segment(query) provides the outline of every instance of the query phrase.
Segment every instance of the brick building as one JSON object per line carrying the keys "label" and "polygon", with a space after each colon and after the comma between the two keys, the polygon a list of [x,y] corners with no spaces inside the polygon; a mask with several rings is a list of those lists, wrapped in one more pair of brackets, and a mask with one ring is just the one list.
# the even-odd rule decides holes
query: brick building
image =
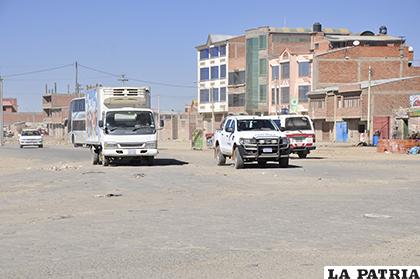
{"label": "brick building", "polygon": [[78,96],[75,94],[66,94],[54,93],[46,92],[42,97],[42,107],[44,114],[44,122],[46,125],[50,136],[61,137],[65,136],[65,131],[64,120],[68,117],[70,101]]}
{"label": "brick building", "polygon": [[[315,23],[311,29],[301,28],[286,28],[260,27],[245,31],[245,35],[227,38],[222,42],[228,46],[226,65],[228,70],[227,100],[224,104],[222,116],[230,112],[246,112],[252,114],[276,114],[283,108],[295,113],[308,114],[314,118],[318,139],[328,141],[357,142],[363,129],[367,128],[367,107],[366,98],[369,76],[369,68],[371,69],[372,109],[371,127],[374,129],[381,128],[383,137],[388,137],[392,135],[391,126],[392,110],[397,110],[401,107],[407,107],[407,96],[420,92],[420,88],[416,88],[415,78],[412,89],[400,88],[384,95],[375,92],[390,86],[403,86],[407,81],[403,78],[420,76],[420,68],[411,65],[414,58],[413,50],[407,45],[402,37],[388,35],[386,27],[381,26],[378,33],[367,31],[353,33],[346,29],[322,28],[321,24]],[[198,89],[199,113],[203,105],[201,88],[205,86],[200,78],[202,67],[208,65],[199,59],[197,64],[199,91]],[[337,126],[342,133],[337,136]],[[382,126],[389,128],[387,133]],[[197,47],[198,53],[203,49]],[[209,64],[213,63],[210,57]]]}
{"label": "brick building", "polygon": [[18,111],[17,99],[15,98],[3,98],[3,112],[9,112],[13,113]]}
{"label": "brick building", "polygon": [[16,98],[4,98],[3,101],[3,108],[4,126],[9,126],[18,123],[26,122],[35,123],[41,123],[43,120],[43,113],[41,112],[19,112],[18,107],[18,103]]}

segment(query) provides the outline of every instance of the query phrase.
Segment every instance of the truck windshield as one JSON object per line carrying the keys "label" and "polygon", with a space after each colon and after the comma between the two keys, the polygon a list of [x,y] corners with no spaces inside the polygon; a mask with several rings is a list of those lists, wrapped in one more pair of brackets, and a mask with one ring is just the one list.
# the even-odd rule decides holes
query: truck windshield
{"label": "truck windshield", "polygon": [[242,131],[261,130],[277,130],[276,128],[271,121],[272,120],[260,119],[248,119],[244,120],[238,120],[238,131]]}
{"label": "truck windshield", "polygon": [[288,130],[296,131],[297,130],[312,130],[310,122],[308,118],[304,117],[290,117],[285,119],[285,129]]}
{"label": "truck windshield", "polygon": [[151,112],[145,111],[113,111],[111,112],[107,112],[106,117],[106,129],[109,134],[120,135],[129,135],[136,134],[134,135],[145,134],[155,134],[155,127],[153,115]]}
{"label": "truck windshield", "polygon": [[24,131],[20,134],[23,136],[39,136],[41,135],[39,131]]}

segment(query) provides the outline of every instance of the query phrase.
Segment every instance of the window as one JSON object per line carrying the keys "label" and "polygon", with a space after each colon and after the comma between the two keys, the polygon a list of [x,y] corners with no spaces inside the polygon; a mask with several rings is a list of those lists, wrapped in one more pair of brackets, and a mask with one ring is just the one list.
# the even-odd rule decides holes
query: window
{"label": "window", "polygon": [[306,102],[308,101],[308,97],[307,95],[310,89],[310,86],[306,85],[304,86],[299,86],[298,88],[299,94],[298,98],[299,102]]}
{"label": "window", "polygon": [[210,49],[210,57],[213,58],[215,57],[219,57],[219,47],[213,47],[211,48]]}
{"label": "window", "polygon": [[260,35],[259,38],[259,49],[267,49],[267,35]]}
{"label": "window", "polygon": [[230,126],[232,122],[232,120],[228,120],[226,123],[225,127],[225,131],[229,126],[230,128]]}
{"label": "window", "polygon": [[267,98],[267,85],[260,85],[259,96],[259,102],[264,103],[262,102],[266,102]]}
{"label": "window", "polygon": [[267,60],[265,59],[260,59],[259,62],[259,74],[265,76],[263,75],[267,75]]}
{"label": "window", "polygon": [[278,80],[279,78],[279,66],[272,66],[272,80]]}
{"label": "window", "polygon": [[222,57],[226,56],[226,45],[223,45],[219,47],[220,57]]}
{"label": "window", "polygon": [[245,82],[245,71],[237,71],[233,72],[230,72],[229,75],[229,85],[233,85],[244,84]]}
{"label": "window", "polygon": [[219,102],[219,88],[212,88],[211,91],[211,100],[209,101],[214,102]]}
{"label": "window", "polygon": [[337,107],[340,108],[350,108],[359,107],[360,105],[360,96],[344,96],[338,99]]}
{"label": "window", "polygon": [[226,65],[221,65],[220,68],[220,79],[225,79],[226,77]]}
{"label": "window", "polygon": [[266,119],[240,119],[242,120],[238,120],[238,131],[246,131],[259,130],[268,131],[273,130],[277,130],[277,127],[273,125],[273,121]]}
{"label": "window", "polygon": [[201,68],[200,71],[200,81],[205,81],[209,80],[209,68]]}
{"label": "window", "polygon": [[299,77],[306,77],[310,76],[310,63],[308,62],[299,62]]}
{"label": "window", "polygon": [[286,130],[292,131],[307,130],[312,130],[312,128],[309,119],[306,117],[287,117],[285,121],[285,126]]}
{"label": "window", "polygon": [[226,87],[222,87],[221,89],[220,87],[220,100],[218,101],[222,102],[225,102],[226,100]]}
{"label": "window", "polygon": [[243,107],[245,104],[245,93],[241,93],[239,94],[229,94],[228,97],[229,100],[228,105],[230,107]]}
{"label": "window", "polygon": [[281,78],[284,79],[289,79],[290,75],[290,66],[289,62],[285,62],[287,63],[281,63]]}
{"label": "window", "polygon": [[272,99],[272,105],[276,105],[279,104],[279,88],[272,88],[272,97],[271,95]]}
{"label": "window", "polygon": [[209,58],[209,50],[208,48],[206,49],[200,50],[200,60],[204,60]]}
{"label": "window", "polygon": [[211,80],[214,80],[219,78],[219,67],[217,66],[212,66],[211,69]]}
{"label": "window", "polygon": [[311,107],[314,109],[324,109],[325,107],[325,100],[324,98],[320,98],[314,99],[311,98]]}
{"label": "window", "polygon": [[290,96],[289,87],[281,87],[281,103],[284,104],[289,104],[290,100]]}
{"label": "window", "polygon": [[204,104],[205,103],[209,103],[210,99],[209,101],[209,90],[207,89],[201,89],[200,92],[200,103]]}

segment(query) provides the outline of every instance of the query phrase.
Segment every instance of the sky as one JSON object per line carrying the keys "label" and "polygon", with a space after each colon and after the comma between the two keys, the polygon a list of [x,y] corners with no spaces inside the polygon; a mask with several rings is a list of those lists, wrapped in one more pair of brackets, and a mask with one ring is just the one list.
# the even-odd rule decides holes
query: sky
{"label": "sky", "polygon": [[[195,85],[196,77],[196,46],[206,42],[208,34],[220,34],[239,35],[248,29],[260,26],[286,27],[311,27],[314,22],[320,22],[324,27],[347,28],[355,33],[370,30],[377,33],[380,25],[387,25],[389,35],[403,36],[414,49],[416,59],[420,58],[415,52],[420,50],[420,0],[344,1],[281,1],[277,0],[255,1],[184,1],[86,0],[26,0],[0,0],[0,75],[4,76],[4,96],[18,98],[19,111],[41,111],[41,97],[45,90],[45,83],[52,89],[56,81],[59,92],[67,92],[68,85],[74,90],[75,70],[72,65],[54,71],[6,78],[10,75],[71,64],[76,61],[82,65],[119,75],[124,74],[133,79],[187,86],[175,87],[129,80],[127,85],[134,86],[150,85],[152,89],[152,107],[157,108],[157,96],[160,95],[160,108],[167,111],[172,110],[181,111],[196,95]],[[105,86],[121,86],[116,77],[79,67],[79,83],[83,86],[99,83]]]}

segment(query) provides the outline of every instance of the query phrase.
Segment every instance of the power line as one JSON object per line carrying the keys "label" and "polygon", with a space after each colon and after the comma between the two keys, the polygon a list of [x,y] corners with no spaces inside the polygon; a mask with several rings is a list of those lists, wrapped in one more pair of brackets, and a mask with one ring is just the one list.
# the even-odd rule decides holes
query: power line
{"label": "power line", "polygon": [[12,74],[6,75],[1,76],[4,78],[6,78],[18,76],[28,75],[35,74],[39,73],[52,71],[68,67],[75,65],[72,63],[73,64],[68,64],[55,67],[48,68],[37,70],[25,72]]}
{"label": "power line", "polygon": [[[179,84],[175,84],[163,82],[154,81],[139,79],[138,79],[125,76],[124,77],[132,81],[142,82],[143,83],[152,84],[170,87],[186,88],[190,88],[194,89],[198,87],[194,86],[184,85]],[[105,74],[116,77],[121,78],[121,75],[116,74],[114,73],[108,72],[98,69],[80,64],[78,64],[80,67],[97,72]]]}

